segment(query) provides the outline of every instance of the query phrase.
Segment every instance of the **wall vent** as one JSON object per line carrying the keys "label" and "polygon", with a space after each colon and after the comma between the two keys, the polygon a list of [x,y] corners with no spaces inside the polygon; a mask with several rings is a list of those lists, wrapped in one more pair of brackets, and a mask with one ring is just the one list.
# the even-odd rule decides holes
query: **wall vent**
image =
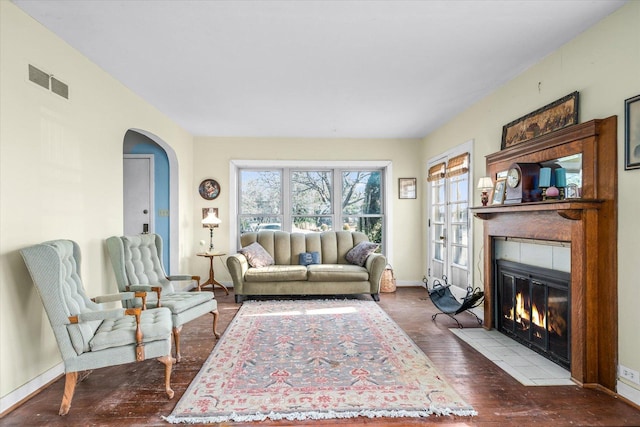
{"label": "wall vent", "polygon": [[42,87],[66,99],[69,99],[69,89],[68,85],[54,77],[50,74],[30,64],[28,66],[29,80]]}
{"label": "wall vent", "polygon": [[62,82],[54,77],[51,77],[51,91],[62,97],[66,99],[68,99],[69,95],[68,85]]}
{"label": "wall vent", "polygon": [[29,64],[28,68],[29,72],[29,80],[48,90],[49,88],[49,74],[46,73],[30,64]]}

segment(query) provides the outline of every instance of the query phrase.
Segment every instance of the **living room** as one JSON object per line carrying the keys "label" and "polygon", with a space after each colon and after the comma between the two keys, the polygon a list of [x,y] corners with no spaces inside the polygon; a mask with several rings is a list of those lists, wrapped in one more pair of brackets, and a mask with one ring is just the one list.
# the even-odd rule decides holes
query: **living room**
{"label": "living room", "polygon": [[[485,174],[485,156],[499,151],[503,125],[573,91],[580,91],[580,122],[617,115],[618,165],[618,364],[640,372],[640,334],[637,329],[640,267],[637,262],[640,230],[635,224],[640,202],[636,196],[640,183],[639,171],[624,169],[624,100],[640,94],[640,2],[631,1],[479,101],[421,138],[280,138],[199,136],[189,133],[10,2],[0,1],[1,78],[0,83],[1,201],[0,248],[2,267],[0,291],[0,368],[2,413],[63,374],[57,346],[39,298],[18,251],[29,245],[61,237],[77,240],[83,251],[83,280],[90,296],[114,293],[113,275],[104,242],[108,236],[122,234],[123,188],[122,167],[123,141],[128,130],[138,130],[168,145],[178,161],[177,241],[173,241],[175,270],[208,276],[208,264],[195,254],[203,249],[199,242],[210,237],[200,224],[202,207],[217,207],[223,221],[213,234],[216,249],[232,253],[236,237],[230,224],[232,183],[230,168],[233,160],[350,161],[387,161],[393,164],[389,202],[394,218],[389,230],[389,257],[400,287],[421,286],[426,270],[427,244],[415,235],[425,235],[426,166],[430,160],[471,140],[473,182]],[[29,63],[60,76],[71,84],[71,102],[64,103],[27,81],[26,72]],[[197,191],[198,184],[206,178],[215,178],[223,190],[214,202],[204,202]],[[640,384],[618,377],[617,394],[640,406]],[[417,199],[397,199],[396,186],[399,177],[417,177]],[[481,258],[483,248],[482,221],[473,219],[473,265]],[[226,271],[218,264],[215,278],[230,284]],[[482,275],[476,271],[473,285],[482,286]],[[480,192],[474,192],[474,206],[480,205]]]}

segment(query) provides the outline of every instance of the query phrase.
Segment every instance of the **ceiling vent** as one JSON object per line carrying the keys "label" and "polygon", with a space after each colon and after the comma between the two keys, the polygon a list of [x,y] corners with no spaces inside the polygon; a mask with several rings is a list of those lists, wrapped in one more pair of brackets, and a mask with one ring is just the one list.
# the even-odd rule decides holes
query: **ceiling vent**
{"label": "ceiling vent", "polygon": [[42,87],[66,99],[69,99],[69,89],[68,85],[54,77],[50,74],[46,72],[39,69],[33,65],[29,64],[28,69],[29,76],[29,80]]}

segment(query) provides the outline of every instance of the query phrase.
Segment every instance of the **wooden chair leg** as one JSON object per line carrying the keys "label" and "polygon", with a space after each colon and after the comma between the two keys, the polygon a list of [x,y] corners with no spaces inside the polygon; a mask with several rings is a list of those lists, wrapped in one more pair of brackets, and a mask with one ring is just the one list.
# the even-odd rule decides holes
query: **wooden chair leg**
{"label": "wooden chair leg", "polygon": [[65,385],[64,389],[62,402],[59,411],[59,415],[64,416],[69,412],[76,385],[78,378],[78,372],[68,372],[66,374]]}
{"label": "wooden chair leg", "polygon": [[220,334],[217,330],[217,325],[219,314],[218,310],[215,310],[211,312],[213,315],[213,332],[216,339],[220,338]]}
{"label": "wooden chair leg", "polygon": [[173,364],[177,361],[169,355],[166,356],[158,357],[158,360],[165,365],[165,390],[169,399],[172,399],[174,396],[174,392],[171,388],[170,380],[171,376],[172,368]]}
{"label": "wooden chair leg", "polygon": [[179,363],[181,359],[180,346],[180,334],[182,327],[183,326],[178,326],[180,327],[173,327],[173,332],[172,334],[174,339],[174,343],[176,355],[175,360],[176,358],[176,363]]}

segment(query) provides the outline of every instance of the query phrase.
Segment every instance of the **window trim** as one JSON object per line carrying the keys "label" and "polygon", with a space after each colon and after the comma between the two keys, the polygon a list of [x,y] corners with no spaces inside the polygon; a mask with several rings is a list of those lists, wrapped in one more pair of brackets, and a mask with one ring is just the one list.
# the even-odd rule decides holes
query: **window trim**
{"label": "window trim", "polygon": [[229,161],[229,237],[229,253],[235,253],[239,249],[236,234],[238,227],[237,219],[238,213],[238,170],[244,168],[318,168],[331,169],[335,168],[350,169],[365,169],[369,168],[382,169],[384,177],[384,226],[385,234],[383,238],[386,243],[385,254],[389,263],[392,264],[393,254],[393,231],[391,227],[393,215],[392,202],[392,162],[387,160],[377,161],[340,161],[292,160],[236,160]]}

